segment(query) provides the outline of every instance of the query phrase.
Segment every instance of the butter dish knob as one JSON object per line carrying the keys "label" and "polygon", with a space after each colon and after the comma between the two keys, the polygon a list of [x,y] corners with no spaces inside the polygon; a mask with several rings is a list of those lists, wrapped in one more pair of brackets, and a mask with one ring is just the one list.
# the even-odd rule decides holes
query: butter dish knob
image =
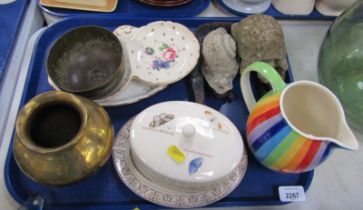
{"label": "butter dish knob", "polygon": [[195,126],[191,125],[192,124],[189,124],[185,125],[182,129],[182,133],[184,137],[185,137],[187,141],[191,141],[192,137],[195,135],[196,131]]}

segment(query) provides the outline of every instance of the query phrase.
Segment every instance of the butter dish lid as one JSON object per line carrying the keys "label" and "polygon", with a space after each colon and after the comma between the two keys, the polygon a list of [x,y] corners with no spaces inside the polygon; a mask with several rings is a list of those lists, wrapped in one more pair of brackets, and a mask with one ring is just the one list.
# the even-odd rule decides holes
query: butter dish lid
{"label": "butter dish lid", "polygon": [[135,117],[130,130],[131,153],[135,156],[152,171],[151,174],[158,174],[169,179],[180,181],[184,183],[209,183],[223,178],[235,169],[240,161],[245,151],[242,138],[239,131],[229,119],[217,111],[209,107],[195,103],[182,101],[172,101],[156,104],[146,109]]}

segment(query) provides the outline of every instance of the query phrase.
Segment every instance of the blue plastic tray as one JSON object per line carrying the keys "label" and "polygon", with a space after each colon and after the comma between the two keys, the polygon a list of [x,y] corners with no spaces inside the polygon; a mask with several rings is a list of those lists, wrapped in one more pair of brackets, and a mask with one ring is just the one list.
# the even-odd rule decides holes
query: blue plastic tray
{"label": "blue plastic tray", "polygon": [[[107,16],[111,14],[116,14],[120,16],[137,17],[191,17],[197,15],[203,11],[207,8],[211,1],[212,0],[192,0],[191,2],[181,6],[175,7],[165,8],[147,5],[137,0],[118,0],[118,5],[114,12],[108,13],[93,12],[76,10],[64,9],[45,7],[39,4],[42,10],[54,16],[62,18],[71,16],[84,14],[91,15],[97,15],[98,17],[102,17]],[[38,2],[41,0],[37,0]]]}
{"label": "blue plastic tray", "polygon": [[[278,19],[288,19],[307,20],[333,20],[337,17],[333,16],[325,16],[320,13],[314,8],[314,10],[308,15],[287,15],[282,13],[275,9],[273,5],[271,3],[271,5],[269,8],[264,14],[272,16]],[[244,17],[250,15],[248,14],[237,11],[230,7],[226,5],[223,1],[224,0],[216,0],[217,3],[223,8],[229,12],[236,15]]]}
{"label": "blue plastic tray", "polygon": [[0,5],[0,39],[1,37],[0,46],[0,80],[1,82],[2,75],[6,67],[7,61],[11,52],[13,44],[16,39],[18,29],[21,24],[22,17],[25,10],[29,1],[27,0],[18,0],[9,4]]}
{"label": "blue plastic tray", "polygon": [[[14,160],[11,143],[8,153],[5,168],[5,179],[7,187],[12,196],[19,202],[23,202],[34,193],[39,193],[46,199],[46,207],[50,209],[130,209],[137,207],[143,210],[161,208],[142,199],[129,190],[121,181],[115,170],[111,158],[100,171],[91,177],[75,185],[61,188],[51,187],[33,182],[20,171]],[[313,178],[313,171],[300,174],[284,174],[271,171],[256,162],[253,156],[249,152],[249,162],[246,174],[240,185],[227,197],[212,205],[220,207],[225,206],[268,205],[277,205],[282,204],[279,199],[277,190],[278,186],[301,185],[307,190]],[[82,18],[78,17],[62,21],[49,27],[39,39],[33,54],[21,102],[21,107],[33,97],[43,92],[52,90],[48,83],[45,63],[51,44],[64,33],[72,28],[84,25],[98,25],[112,30],[121,25],[126,24],[140,26],[158,19],[109,18],[99,19],[90,17]],[[148,99],[129,105],[114,107],[106,109],[112,120],[116,132],[126,121],[150,105],[160,102],[172,100],[193,100],[193,95],[190,89],[189,78],[187,77]],[[238,127],[244,137],[245,125],[248,113],[243,101],[239,85],[239,75],[234,82],[234,92],[235,98],[232,102],[224,99],[217,99],[207,92],[205,104],[223,113]],[[196,18],[192,19],[168,19],[185,25],[192,29],[209,22],[224,21],[227,19],[209,19]],[[256,95],[261,96],[265,88],[256,81],[254,89]],[[287,82],[291,80],[291,75],[287,75]]]}

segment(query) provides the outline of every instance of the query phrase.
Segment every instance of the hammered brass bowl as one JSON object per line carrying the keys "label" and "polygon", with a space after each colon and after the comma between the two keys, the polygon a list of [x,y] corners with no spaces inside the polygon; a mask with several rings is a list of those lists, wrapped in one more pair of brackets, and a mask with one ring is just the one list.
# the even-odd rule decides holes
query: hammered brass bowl
{"label": "hammered brass bowl", "polygon": [[51,47],[49,53],[47,60],[47,68],[48,74],[51,79],[59,89],[89,98],[94,99],[102,98],[107,95],[115,89],[121,79],[124,72],[124,66],[122,60],[122,46],[119,40],[112,32],[97,26],[84,26],[74,29],[61,36]]}
{"label": "hammered brass bowl", "polygon": [[68,93],[60,91],[52,91],[37,96],[30,100],[22,109],[17,117],[16,126],[16,133],[14,143],[14,156],[17,163],[21,170],[31,179],[40,183],[56,186],[68,185],[82,180],[91,175],[101,168],[108,159],[112,148],[114,136],[114,131],[108,115],[104,109],[91,100]]}

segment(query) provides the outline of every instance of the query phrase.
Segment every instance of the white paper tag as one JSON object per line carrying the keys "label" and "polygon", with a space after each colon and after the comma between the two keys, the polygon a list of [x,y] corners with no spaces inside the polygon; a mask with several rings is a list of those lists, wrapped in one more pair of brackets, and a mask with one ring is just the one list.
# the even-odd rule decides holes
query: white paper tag
{"label": "white paper tag", "polygon": [[278,191],[279,189],[279,193],[280,201],[285,202],[292,202],[301,201],[305,201],[306,198],[305,197],[304,188],[301,186],[279,186]]}

